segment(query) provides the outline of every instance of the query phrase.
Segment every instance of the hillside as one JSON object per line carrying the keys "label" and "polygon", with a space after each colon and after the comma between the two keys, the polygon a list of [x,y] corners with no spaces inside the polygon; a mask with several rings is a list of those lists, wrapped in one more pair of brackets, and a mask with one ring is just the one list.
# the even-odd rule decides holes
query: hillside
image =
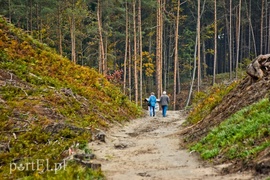
{"label": "hillside", "polygon": [[[270,155],[269,151],[270,145],[270,104],[269,100],[270,80],[270,76],[267,71],[262,78],[254,82],[250,81],[250,77],[246,76],[241,80],[232,85],[233,88],[227,87],[226,93],[222,93],[221,86],[213,90],[213,93],[206,97],[194,107],[195,111],[190,113],[193,116],[204,114],[203,118],[184,129],[181,133],[191,150],[199,153],[203,159],[207,159],[217,164],[222,163],[230,163],[231,165],[224,169],[224,173],[236,172],[246,170],[253,170],[255,174],[269,174],[270,170]],[[203,106],[207,106],[213,102],[214,105],[211,110],[203,111]],[[221,99],[215,104],[216,99]]]}
{"label": "hillside", "polygon": [[[84,169],[75,163],[69,166],[65,169],[65,173],[50,171],[43,166],[30,169],[30,164],[39,160],[43,162],[48,160],[47,164],[51,167],[58,163],[63,163],[63,159],[67,157],[69,148],[75,145],[81,149],[87,151],[91,151],[85,147],[100,130],[108,128],[113,123],[119,123],[133,119],[142,115],[142,110],[129,101],[127,97],[121,93],[121,91],[93,69],[73,64],[67,59],[60,56],[47,46],[33,39],[22,31],[9,24],[1,17],[0,20],[0,115],[0,177],[7,179],[12,179],[29,176],[29,179],[50,178],[50,176],[67,179],[80,178],[103,177],[100,171],[95,172],[90,169]],[[19,168],[19,164],[26,165]]]}

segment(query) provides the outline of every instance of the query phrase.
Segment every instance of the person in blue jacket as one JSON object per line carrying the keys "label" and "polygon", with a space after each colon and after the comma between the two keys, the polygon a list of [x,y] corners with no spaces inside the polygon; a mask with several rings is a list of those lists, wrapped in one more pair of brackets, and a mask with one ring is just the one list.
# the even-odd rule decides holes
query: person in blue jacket
{"label": "person in blue jacket", "polygon": [[150,96],[148,101],[149,105],[150,116],[155,116],[155,106],[157,101],[155,95],[153,91]]}

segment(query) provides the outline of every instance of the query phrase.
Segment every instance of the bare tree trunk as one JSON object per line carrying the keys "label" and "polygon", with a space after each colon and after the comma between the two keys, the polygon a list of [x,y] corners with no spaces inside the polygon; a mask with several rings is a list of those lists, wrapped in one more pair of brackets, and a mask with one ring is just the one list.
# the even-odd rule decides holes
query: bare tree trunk
{"label": "bare tree trunk", "polygon": [[[11,13],[12,15],[11,8],[11,0],[8,0],[8,5],[9,9],[8,7],[9,15],[8,23],[9,22],[10,24],[12,20],[11,17],[12,19]],[[29,7],[32,8],[32,7],[33,6]]]}
{"label": "bare tree trunk", "polygon": [[161,0],[160,17],[160,62],[159,66],[160,76],[160,83],[159,81],[160,87],[160,91],[157,95],[157,96],[161,96],[162,95],[163,87],[163,80],[162,75],[163,69],[162,64],[163,66],[163,28],[164,30],[163,25],[163,10],[165,7],[165,2],[166,2],[165,0]]}
{"label": "bare tree trunk", "polygon": [[230,16],[229,25],[229,49],[230,61],[229,59],[230,65],[230,79],[231,81],[233,76],[232,75],[233,68],[232,70],[232,60],[233,62],[232,57],[232,52],[233,54],[232,47],[232,0],[230,0],[230,13],[229,18]]}
{"label": "bare tree trunk", "polygon": [[179,63],[178,61],[177,68],[177,81],[178,79],[177,84],[177,88],[178,86],[177,90],[177,94],[179,94],[181,91],[181,85],[180,72]]}
{"label": "bare tree trunk", "polygon": [[191,99],[191,97],[193,90],[193,85],[195,80],[196,68],[196,64],[197,58],[196,60],[197,56],[197,50],[196,46],[197,47],[198,38],[197,36],[199,35],[196,35],[195,51],[194,54],[194,63],[193,72],[190,88],[188,98],[186,104],[185,108],[186,107],[188,107]]}
{"label": "bare tree trunk", "polygon": [[215,83],[216,75],[216,71],[217,55],[217,7],[216,0],[214,0],[214,37],[215,35],[214,40],[214,60],[213,75],[213,86]]}
{"label": "bare tree trunk", "polygon": [[[108,36],[104,35],[106,36],[102,39],[104,39],[103,46],[104,56],[103,54],[104,59],[104,63],[103,67],[104,71],[104,75],[106,75],[108,70],[107,66],[108,67],[107,63],[108,55],[107,49],[108,51]],[[116,52],[115,50],[114,52]]]}
{"label": "bare tree trunk", "polygon": [[264,0],[260,1],[262,2],[261,5],[261,16],[260,31],[260,54],[264,53],[263,52],[263,37],[264,39],[263,35],[263,31],[264,31],[263,27],[264,23],[263,25],[264,15]]}
{"label": "bare tree trunk", "polygon": [[33,37],[33,4],[32,0],[30,2],[30,7],[31,5],[30,10],[30,28],[31,34]]}
{"label": "bare tree trunk", "polygon": [[[186,108],[189,104],[191,99],[191,97],[193,90],[193,86],[195,79],[196,69],[197,53],[198,50],[198,76],[200,76],[200,69],[199,71],[200,62],[199,64],[200,58],[200,44],[199,46],[200,38],[200,19],[201,15],[200,8],[200,0],[198,0],[198,9],[197,26],[197,31],[195,47],[194,58],[194,65],[192,79],[189,92],[188,98],[186,104]],[[200,79],[199,81],[200,77],[198,77],[198,85],[197,89],[199,92]],[[204,3],[205,5],[205,0]]]}
{"label": "bare tree trunk", "polygon": [[142,59],[142,29],[141,25],[142,27],[141,22],[141,0],[137,1],[139,2],[138,5],[138,20],[139,36],[139,44],[140,50],[139,48],[140,60],[140,105],[142,106],[142,95],[143,89],[142,91],[143,81],[143,75],[142,71],[143,67],[141,66],[143,66]]}
{"label": "bare tree trunk", "polygon": [[236,27],[237,31],[236,34],[237,34],[236,38],[237,36],[237,49],[236,56],[237,54],[236,60],[236,64],[235,75],[237,80],[238,67],[239,61],[240,42],[240,38],[241,26],[241,4],[242,0],[239,0],[239,6],[238,19]]}
{"label": "bare tree trunk", "polygon": [[251,20],[251,0],[250,0],[249,4],[250,2],[250,6],[248,9],[246,0],[245,1],[245,3],[248,10],[249,8],[249,14],[247,10],[246,11],[246,15],[248,19],[249,23],[249,25],[251,32],[253,41],[254,49],[255,56],[257,57],[257,50],[255,37],[253,28]]}
{"label": "bare tree trunk", "polygon": [[75,16],[74,14],[75,4],[74,0],[72,2],[72,11],[70,23],[71,23],[70,31],[71,35],[71,58],[72,62],[76,64],[76,48],[75,33]]}
{"label": "bare tree trunk", "polygon": [[129,18],[128,13],[129,15],[128,10],[128,3],[126,0],[126,27],[125,34],[126,32],[125,43],[125,49],[124,64],[124,76],[123,89],[123,93],[126,94],[126,83],[127,71],[126,73],[127,67],[127,59],[128,47],[129,31]]}
{"label": "bare tree trunk", "polygon": [[161,94],[162,90],[161,86],[162,86],[161,82],[162,74],[161,68],[162,58],[162,15],[161,11],[162,7],[162,0],[157,0],[157,26],[156,35],[157,33],[156,40],[156,88],[157,96],[159,96]]}
{"label": "bare tree trunk", "polygon": [[[32,0],[29,0],[28,4],[29,8],[29,12],[27,12],[28,16],[27,14],[27,30],[30,35],[33,35],[33,30],[32,32],[33,28],[32,26],[33,20],[33,9],[32,11],[33,7],[33,3]],[[10,5],[10,0],[9,1],[9,7]],[[10,6],[9,8],[9,13],[10,11]],[[9,17],[11,18],[10,14]]]}
{"label": "bare tree trunk", "polygon": [[107,73],[105,69],[106,69],[105,66],[105,56],[103,40],[102,31],[102,25],[100,7],[100,0],[98,0],[97,11],[98,28],[99,34],[99,49],[100,61],[99,72],[103,74],[103,75],[107,75],[105,74]]}
{"label": "bare tree trunk", "polygon": [[[175,38],[174,37],[175,31],[174,33],[173,25],[171,25],[169,30],[170,34],[168,40],[168,45],[169,43],[168,50],[168,59],[166,69],[166,71],[165,71],[167,75],[166,76],[166,83],[163,83],[167,85],[163,88],[166,89],[168,88],[171,81],[171,76],[169,74],[170,70],[170,66],[173,64],[174,60],[173,57],[174,59],[174,46],[172,46],[173,43]],[[174,78],[173,76],[172,79]]]}
{"label": "bare tree trunk", "polygon": [[[163,63],[161,67],[162,67],[162,76],[163,88],[164,90],[167,89],[167,82],[168,84],[167,77],[168,79],[167,73],[168,75],[167,71],[168,73],[167,69],[169,61],[168,55],[169,57],[169,53],[168,51],[164,51],[163,56]],[[167,49],[167,45],[166,43],[162,44],[165,46],[162,48]],[[164,34],[163,32],[164,36],[166,36],[165,32]],[[168,47],[171,45],[168,43],[169,44]],[[169,33],[168,31],[167,33]]]}
{"label": "bare tree trunk", "polygon": [[202,50],[203,54],[202,57],[203,63],[202,72],[202,76],[204,79],[207,75],[206,60],[206,52],[205,54],[206,50],[205,40],[203,40],[202,43]]}
{"label": "bare tree trunk", "polygon": [[133,25],[134,35],[134,79],[135,83],[134,81],[135,89],[135,103],[138,104],[138,83],[137,66],[137,39],[136,22],[136,0],[133,0],[133,23],[134,27]]}
{"label": "bare tree trunk", "polygon": [[160,32],[161,24],[160,20],[161,12],[161,0],[157,0],[157,26],[156,35],[157,33],[156,38],[156,92],[159,93],[161,88],[160,87],[160,68],[159,68],[161,57],[161,51],[160,47],[161,41]]}
{"label": "bare tree trunk", "polygon": [[132,78],[131,79],[132,75],[132,67],[131,69],[132,65],[132,61],[131,48],[131,40],[129,35],[129,37],[128,51],[129,53],[128,52],[129,59],[128,57],[129,61],[129,68],[128,66],[129,72],[129,85],[128,83],[129,87],[129,99],[132,100],[132,90],[131,92],[132,88],[132,80],[131,82]]}
{"label": "bare tree trunk", "polygon": [[180,4],[180,0],[178,0],[177,13],[176,21],[175,38],[175,48],[174,65],[174,90],[173,94],[174,92],[173,98],[174,96],[173,105],[173,110],[175,110],[177,90],[177,78],[178,62],[178,35],[179,21]]}
{"label": "bare tree trunk", "polygon": [[201,73],[201,67],[200,62],[201,64],[200,57],[200,0],[198,0],[197,16],[198,16],[197,19],[197,36],[198,42],[197,46],[198,50],[197,49],[198,53],[198,68],[197,73],[198,71],[197,75],[198,73],[197,78],[197,90],[200,91],[200,87]]}
{"label": "bare tree trunk", "polygon": [[268,52],[270,52],[270,12],[269,10],[268,21]]}
{"label": "bare tree trunk", "polygon": [[251,56],[251,31],[250,20],[248,14],[250,13],[248,13],[250,10],[251,4],[251,0],[249,2],[249,6],[248,8],[247,4],[246,0],[245,0],[246,10],[246,14],[249,24],[249,36],[248,47],[249,59]]}
{"label": "bare tree trunk", "polygon": [[268,4],[266,0],[265,3],[265,14],[264,12],[265,16],[264,14],[265,27],[266,31],[265,31],[264,46],[264,53],[266,53],[268,48],[267,45],[268,37],[267,36],[268,22],[268,15],[267,17],[268,13]]}
{"label": "bare tree trunk", "polygon": [[[62,19],[61,14],[61,6],[62,5],[58,4],[58,22],[57,20],[58,24],[58,42],[59,40],[58,49],[59,53],[62,57],[63,53],[62,40],[62,33],[61,28],[62,30],[61,26],[62,24],[61,17]],[[60,3],[60,1],[57,2]]]}

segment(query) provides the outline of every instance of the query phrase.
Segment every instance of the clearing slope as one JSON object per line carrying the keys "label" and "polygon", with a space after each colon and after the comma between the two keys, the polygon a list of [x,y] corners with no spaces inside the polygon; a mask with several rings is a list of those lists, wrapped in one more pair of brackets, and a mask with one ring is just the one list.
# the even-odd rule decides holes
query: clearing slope
{"label": "clearing slope", "polygon": [[259,81],[250,84],[250,77],[246,76],[243,80],[241,80],[238,86],[233,89],[222,99],[221,103],[216,106],[211,112],[210,114],[200,121],[194,125],[183,130],[182,133],[185,137],[187,141],[196,141],[207,134],[211,128],[220,124],[224,120],[239,110],[268,96],[270,88],[270,76],[265,76]]}
{"label": "clearing slope", "polygon": [[[241,80],[239,84],[226,95],[225,95],[220,103],[204,118],[195,124],[182,130],[180,134],[184,137],[187,144],[193,144],[200,142],[195,149],[197,149],[203,146],[209,141],[220,143],[218,148],[214,149],[209,149],[206,151],[216,155],[208,155],[214,157],[216,162],[225,161],[234,163],[228,168],[224,169],[225,173],[248,169],[253,169],[258,174],[263,173],[268,174],[270,171],[270,156],[268,144],[270,138],[269,134],[270,130],[270,126],[269,119],[264,121],[262,116],[261,120],[251,116],[252,112],[248,112],[252,107],[246,109],[247,112],[240,112],[242,109],[259,102],[265,98],[269,98],[270,82],[270,76],[267,71],[262,78],[256,81],[250,81],[250,77],[248,76]],[[226,124],[220,127],[221,123],[233,115],[239,112],[239,117],[248,124],[248,122],[255,122],[254,126],[250,126],[250,130],[244,130],[240,129],[242,122],[233,121],[233,120],[228,121],[226,127]],[[224,158],[225,154],[221,154],[225,151],[233,154],[233,151],[241,151],[245,146],[249,146],[241,156],[237,157]],[[267,101],[263,101],[261,106],[266,106],[270,103]],[[265,113],[269,114],[269,108],[264,107],[265,111],[260,113]],[[256,129],[261,126],[255,134],[252,129]],[[223,144],[231,144],[231,146],[223,147]],[[244,131],[246,131],[246,136],[241,135]],[[222,137],[224,142],[222,142],[218,139]],[[219,151],[222,147],[224,151]],[[237,132],[233,130],[238,128]],[[252,132],[253,134],[248,134],[248,132]],[[231,130],[227,129],[231,126]],[[217,153],[213,151],[217,149]],[[230,140],[232,142],[225,142]],[[255,138],[256,141],[252,143]],[[209,145],[210,148],[214,146]],[[229,124],[234,123],[236,124]]]}
{"label": "clearing slope", "polygon": [[[131,120],[142,115],[142,110],[128,100],[126,96],[121,93],[121,91],[93,69],[76,65],[67,59],[60,56],[47,46],[33,39],[21,30],[8,23],[0,16],[0,126],[0,177],[7,179],[14,179],[28,176],[38,178],[46,176],[47,178],[59,176],[59,179],[63,179],[77,177],[94,177],[93,173],[85,169],[80,171],[80,167],[69,166],[63,174],[60,173],[56,174],[46,167],[39,169],[36,167],[31,169],[27,168],[21,170],[15,165],[24,164],[26,165],[32,162],[49,160],[49,165],[52,166],[63,161],[68,155],[68,149],[73,145],[85,150],[86,144],[92,140],[92,136],[100,129],[105,129],[114,123]],[[96,176],[100,176],[99,172]]]}

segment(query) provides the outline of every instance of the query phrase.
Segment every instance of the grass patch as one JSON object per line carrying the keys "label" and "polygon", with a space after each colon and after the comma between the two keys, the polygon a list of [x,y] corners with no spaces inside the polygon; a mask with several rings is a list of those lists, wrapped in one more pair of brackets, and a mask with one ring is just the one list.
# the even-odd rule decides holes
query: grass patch
{"label": "grass patch", "polygon": [[211,159],[219,156],[225,159],[252,159],[259,152],[270,146],[270,104],[269,99],[264,99],[256,103],[245,108],[236,113],[226,120],[222,122],[219,126],[214,128],[202,139],[196,144],[191,146],[190,149],[196,151],[200,153],[203,159]]}

